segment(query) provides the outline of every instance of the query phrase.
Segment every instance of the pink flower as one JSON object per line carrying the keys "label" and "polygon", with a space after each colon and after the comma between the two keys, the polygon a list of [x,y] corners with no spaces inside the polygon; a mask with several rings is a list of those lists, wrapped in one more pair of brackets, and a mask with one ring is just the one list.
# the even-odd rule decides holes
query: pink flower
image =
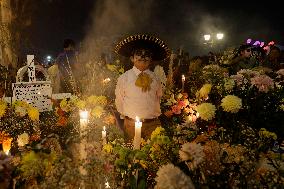
{"label": "pink flower", "polygon": [[178,105],[174,105],[173,107],[172,105],[172,112],[175,114],[180,114],[181,113],[181,109]]}
{"label": "pink flower", "polygon": [[257,87],[260,92],[264,92],[266,93],[270,90],[268,89],[272,89],[274,88],[274,84],[273,79],[272,80],[269,76],[265,75],[259,75],[261,76],[256,76],[252,78],[251,79],[251,83],[252,85]]}
{"label": "pink flower", "polygon": [[276,72],[278,75],[284,76],[284,69],[281,69]]}
{"label": "pink flower", "polygon": [[240,74],[236,74],[238,75],[232,75],[231,78],[234,79],[235,83],[236,81],[237,86],[240,86],[243,82],[244,76]]}

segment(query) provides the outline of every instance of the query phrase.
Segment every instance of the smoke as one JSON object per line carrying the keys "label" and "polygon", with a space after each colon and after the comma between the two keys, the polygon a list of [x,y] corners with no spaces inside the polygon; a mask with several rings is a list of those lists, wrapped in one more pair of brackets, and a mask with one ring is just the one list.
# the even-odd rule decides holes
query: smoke
{"label": "smoke", "polygon": [[116,42],[126,36],[136,33],[141,33],[146,26],[147,28],[147,21],[150,17],[152,8],[153,0],[147,0],[143,1],[135,0],[130,1],[124,0],[98,0],[94,7],[94,11],[91,15],[92,19],[92,25],[88,26],[86,30],[86,36],[83,43],[83,48],[88,51],[92,51],[88,54],[95,54],[99,57],[101,53],[109,52],[112,51]]}
{"label": "smoke", "polygon": [[261,14],[262,10],[264,12],[265,8],[260,9],[253,3],[239,3],[234,5],[215,2],[206,3],[195,1],[181,0],[177,1],[173,0],[146,0],[142,1],[136,0],[98,0],[94,7],[94,11],[91,16],[93,21],[91,25],[87,27],[84,43],[85,48],[99,54],[101,52],[112,51],[115,43],[120,39],[126,36],[137,33],[150,33],[158,36],[168,44],[171,49],[176,49],[182,47],[191,54],[194,55],[205,52],[203,37],[204,34],[212,34],[214,38],[217,32],[222,32],[225,36],[222,42],[224,47],[229,46],[235,46],[240,44],[248,38],[263,40],[268,42],[274,40],[274,36],[282,36],[274,30],[275,26],[272,26],[266,14]]}

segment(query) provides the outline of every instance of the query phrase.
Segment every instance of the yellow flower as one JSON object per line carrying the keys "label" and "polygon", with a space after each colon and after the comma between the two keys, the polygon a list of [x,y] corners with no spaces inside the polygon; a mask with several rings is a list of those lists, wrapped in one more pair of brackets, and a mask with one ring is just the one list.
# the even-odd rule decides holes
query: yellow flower
{"label": "yellow flower", "polygon": [[165,130],[165,129],[161,127],[158,127],[152,132],[151,136],[151,140],[157,136],[163,134]]}
{"label": "yellow flower", "polygon": [[87,98],[87,103],[93,105],[97,105],[98,97],[94,95],[90,96]]}
{"label": "yellow flower", "polygon": [[177,99],[181,99],[183,96],[180,92],[176,97]]}
{"label": "yellow flower", "polygon": [[108,143],[109,144],[105,144],[103,147],[103,151],[108,152],[106,153],[110,153],[114,150],[113,149],[112,145]]}
{"label": "yellow flower", "polygon": [[2,101],[0,101],[0,118],[4,116],[6,112],[7,106],[6,102]]}
{"label": "yellow flower", "polygon": [[123,74],[124,72],[124,68],[122,67],[118,70],[119,74]]}
{"label": "yellow flower", "polygon": [[39,119],[39,112],[37,108],[31,107],[28,109],[28,114],[29,118],[33,121],[38,121]]}
{"label": "yellow flower", "polygon": [[12,104],[13,107],[15,108],[19,106],[19,107],[28,108],[31,106],[25,101],[14,101]]}
{"label": "yellow flower", "polygon": [[107,124],[107,125],[111,125],[115,123],[115,117],[113,115],[109,115],[105,117],[103,122]]}
{"label": "yellow flower", "polygon": [[99,106],[97,106],[91,111],[91,115],[97,118],[100,118],[104,112],[104,111],[103,107]]}
{"label": "yellow flower", "polygon": [[201,119],[208,121],[214,118],[215,117],[215,113],[216,109],[215,105],[214,105],[210,103],[203,103],[201,104],[196,107],[196,111],[198,112]]}
{"label": "yellow flower", "polygon": [[265,128],[261,128],[259,132],[259,136],[265,138],[271,138],[275,140],[277,139],[277,135],[275,133],[267,131]]}
{"label": "yellow flower", "polygon": [[60,103],[60,107],[63,108],[65,108],[68,104],[67,99],[65,97]]}
{"label": "yellow flower", "polygon": [[241,109],[242,105],[242,99],[239,98],[239,97],[232,95],[228,95],[222,99],[222,101],[221,105],[224,110],[224,111],[234,113],[236,113]]}
{"label": "yellow flower", "polygon": [[86,106],[86,102],[82,100],[79,100],[75,102],[75,105],[80,109],[84,109]]}
{"label": "yellow flower", "polygon": [[200,98],[207,98],[211,90],[212,86],[211,84],[207,84],[203,85],[201,89],[199,91],[196,96]]}
{"label": "yellow flower", "polygon": [[233,90],[235,83],[233,79],[225,79],[224,88],[226,91],[230,91]]}
{"label": "yellow flower", "polygon": [[281,110],[284,111],[284,104],[281,104],[280,107]]}
{"label": "yellow flower", "polygon": [[109,70],[114,72],[114,70],[115,72],[117,68],[116,65],[106,64],[107,69],[109,69]]}
{"label": "yellow flower", "polygon": [[104,96],[98,96],[97,99],[97,103],[100,105],[105,106],[107,103],[107,98]]}
{"label": "yellow flower", "polygon": [[87,103],[93,105],[91,106],[100,105],[105,106],[107,103],[107,98],[104,96],[95,96],[93,95],[87,98]]}

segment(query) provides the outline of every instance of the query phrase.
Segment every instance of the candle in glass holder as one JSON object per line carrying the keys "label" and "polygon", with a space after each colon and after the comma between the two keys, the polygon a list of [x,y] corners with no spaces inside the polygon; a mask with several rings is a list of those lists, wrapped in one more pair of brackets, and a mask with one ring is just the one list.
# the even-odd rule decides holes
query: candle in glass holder
{"label": "candle in glass holder", "polygon": [[140,149],[141,137],[141,133],[142,123],[136,115],[135,130],[135,134],[133,142],[134,149]]}
{"label": "candle in glass holder", "polygon": [[184,87],[185,79],[185,75],[182,75],[182,93],[184,91]]}
{"label": "candle in glass holder", "polygon": [[11,146],[12,138],[7,138],[9,139],[4,140],[2,144],[2,146],[3,150],[6,155],[9,155],[9,150],[10,152]]}

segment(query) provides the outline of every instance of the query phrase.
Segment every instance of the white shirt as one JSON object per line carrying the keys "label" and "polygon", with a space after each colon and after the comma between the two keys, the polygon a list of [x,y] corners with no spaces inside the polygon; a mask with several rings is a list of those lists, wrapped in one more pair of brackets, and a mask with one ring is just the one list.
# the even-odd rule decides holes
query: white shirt
{"label": "white shirt", "polygon": [[141,88],[136,86],[135,83],[139,74],[142,72],[134,66],[132,69],[127,71],[118,78],[118,80],[115,91],[116,97],[115,101],[118,112],[123,115],[135,119],[137,115],[140,119],[150,119],[158,117],[161,113],[160,106],[160,101],[162,94],[162,87],[161,83],[154,73],[149,70],[143,71],[148,74],[153,80],[151,84],[151,90],[143,93]]}

